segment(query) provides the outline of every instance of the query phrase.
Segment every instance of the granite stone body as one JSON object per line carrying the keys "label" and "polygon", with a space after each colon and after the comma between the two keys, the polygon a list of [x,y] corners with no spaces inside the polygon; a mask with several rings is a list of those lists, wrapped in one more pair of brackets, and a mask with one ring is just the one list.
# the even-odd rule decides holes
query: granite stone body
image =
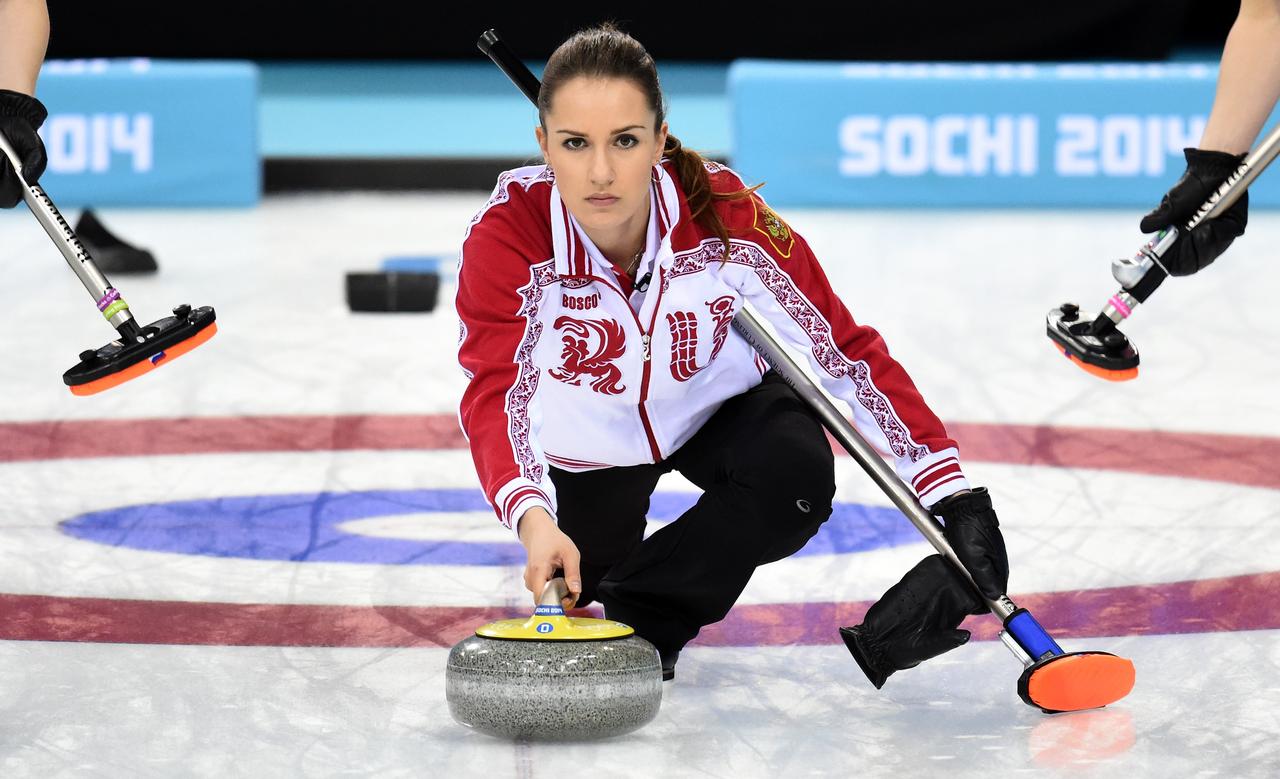
{"label": "granite stone body", "polygon": [[628,733],[651,721],[658,712],[663,691],[658,651],[648,641],[633,635],[625,638],[588,641],[503,640],[472,636],[453,646],[446,669],[446,696],[452,717],[462,724],[488,734],[505,738],[544,741],[590,740]]}

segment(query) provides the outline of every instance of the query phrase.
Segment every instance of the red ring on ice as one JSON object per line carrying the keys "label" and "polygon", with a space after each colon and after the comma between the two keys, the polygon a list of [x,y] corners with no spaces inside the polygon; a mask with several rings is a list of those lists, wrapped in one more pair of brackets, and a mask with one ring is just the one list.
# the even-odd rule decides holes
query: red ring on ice
{"label": "red ring on ice", "polygon": [[[528,615],[528,608],[427,607],[209,603],[0,594],[0,639],[203,645],[333,646],[356,647],[451,646],[486,621]],[[451,449],[466,447],[453,415],[400,415],[396,416],[293,416],[0,423],[0,463],[70,458],[283,451]],[[949,433],[961,443],[965,460],[1056,467],[1077,467],[1160,476],[1178,476],[1280,490],[1280,438],[1199,433],[970,423],[948,425]],[[1280,571],[1221,578],[1064,592],[1014,595],[1058,638],[1181,633],[1280,628]],[[858,623],[870,602],[745,605],[736,607],[725,620],[704,630],[696,642],[701,645],[780,645],[840,643],[834,625]],[[982,617],[967,625],[978,639],[994,638],[999,625]]]}

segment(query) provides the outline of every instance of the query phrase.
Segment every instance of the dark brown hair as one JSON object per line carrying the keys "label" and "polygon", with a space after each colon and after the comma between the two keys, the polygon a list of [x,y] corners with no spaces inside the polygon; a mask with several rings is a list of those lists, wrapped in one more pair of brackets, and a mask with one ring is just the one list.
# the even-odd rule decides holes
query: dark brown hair
{"label": "dark brown hair", "polygon": [[[641,44],[610,21],[576,32],[559,46],[551,56],[544,70],[538,99],[539,119],[546,133],[545,114],[550,110],[552,98],[559,87],[576,77],[627,79],[634,83],[645,95],[650,108],[656,115],[654,133],[659,130],[667,114],[654,61]],[[685,148],[675,135],[668,133],[663,153],[673,164],[694,220],[723,240],[726,259],[730,250],[728,230],[712,207],[713,200],[735,200],[747,197],[763,184],[729,193],[713,192],[703,157],[695,151]]]}

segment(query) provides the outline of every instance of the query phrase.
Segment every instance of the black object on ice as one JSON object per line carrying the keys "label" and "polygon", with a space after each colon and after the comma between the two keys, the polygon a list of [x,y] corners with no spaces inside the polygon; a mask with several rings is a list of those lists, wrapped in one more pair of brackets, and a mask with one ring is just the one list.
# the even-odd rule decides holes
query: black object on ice
{"label": "black object on ice", "polygon": [[401,256],[384,259],[380,272],[351,272],[346,274],[346,297],[350,311],[367,312],[428,312],[435,309],[439,292],[441,259],[433,256]]}
{"label": "black object on ice", "polygon": [[437,300],[440,280],[437,274],[387,272],[370,273],[347,273],[346,278],[346,299],[350,311],[375,312],[424,312],[434,310]]}
{"label": "black object on ice", "polygon": [[136,247],[124,241],[108,230],[92,210],[85,208],[74,228],[75,234],[93,257],[101,272],[119,275],[142,274],[155,273],[158,269],[157,262],[150,251]]}

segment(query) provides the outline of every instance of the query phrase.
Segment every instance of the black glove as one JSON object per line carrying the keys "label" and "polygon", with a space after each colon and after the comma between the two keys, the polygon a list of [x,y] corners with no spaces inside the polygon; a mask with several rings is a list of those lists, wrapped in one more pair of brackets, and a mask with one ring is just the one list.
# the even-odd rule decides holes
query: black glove
{"label": "black glove", "polygon": [[[44,145],[36,132],[47,117],[47,109],[35,98],[18,92],[0,89],[0,129],[22,163],[22,175],[29,184],[36,183],[45,170],[47,160]],[[23,201],[22,188],[8,159],[0,151],[0,208],[11,208]]]}
{"label": "black glove", "polygon": [[965,644],[971,635],[957,627],[967,615],[987,613],[988,609],[961,574],[943,556],[935,554],[923,559],[869,609],[863,622],[857,626],[840,628],[841,636],[860,667],[877,689],[881,688],[889,675],[896,671],[911,668],[923,661]]}
{"label": "black glove", "polygon": [[[1159,206],[1140,221],[1140,228],[1143,233],[1153,233],[1171,224],[1182,231],[1184,226],[1241,163],[1246,155],[1232,155],[1224,152],[1185,148],[1184,152],[1187,162],[1187,170],[1164,197]],[[1209,265],[1230,246],[1234,239],[1243,234],[1247,224],[1248,194],[1246,191],[1232,206],[1219,216],[1202,222],[1188,234],[1182,232],[1159,262],[1174,276],[1184,276],[1193,274]]]}
{"label": "black glove", "polygon": [[966,493],[955,494],[933,505],[932,512],[943,520],[945,537],[969,572],[983,595],[994,600],[1007,593],[1009,564],[1005,545],[988,491],[983,486]]}

